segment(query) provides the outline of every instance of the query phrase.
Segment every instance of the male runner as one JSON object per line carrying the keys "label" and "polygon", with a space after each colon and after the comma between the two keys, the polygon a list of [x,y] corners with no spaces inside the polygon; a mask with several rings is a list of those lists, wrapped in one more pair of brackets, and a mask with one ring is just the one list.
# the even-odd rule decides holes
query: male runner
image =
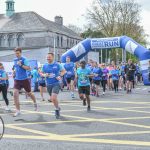
{"label": "male runner", "polygon": [[131,93],[131,90],[133,86],[134,77],[135,69],[136,71],[136,66],[133,64],[131,58],[130,60],[129,58],[128,63],[125,67],[126,78],[127,82],[127,88],[126,86],[127,90],[127,93]]}
{"label": "male runner", "polygon": [[75,67],[74,63],[70,61],[70,57],[68,56],[66,59],[66,63],[64,64],[64,68],[66,71],[65,77],[67,82],[67,87],[70,91],[71,89],[71,97],[74,98],[74,90],[75,86],[74,88],[75,84],[74,86],[75,74]]}
{"label": "male runner", "polygon": [[25,57],[22,56],[22,50],[21,48],[17,48],[13,51],[15,51],[16,58],[14,60],[14,101],[16,109],[16,111],[14,115],[14,117],[18,117],[16,116],[20,115],[20,111],[19,96],[19,92],[23,87],[25,90],[31,98],[33,100],[35,111],[37,110],[37,105],[36,100],[34,95],[31,91],[31,87],[30,83],[28,79],[27,72],[27,70],[30,70],[30,67],[28,61]]}
{"label": "male runner", "polygon": [[55,107],[55,113],[56,119],[59,119],[60,117],[60,109],[57,98],[58,94],[59,94],[60,86],[59,80],[61,80],[61,78],[65,73],[65,71],[63,67],[59,63],[54,61],[54,54],[52,53],[48,53],[47,56],[47,63],[44,64],[42,70],[42,75],[47,78],[46,79],[47,90],[50,96],[50,100],[52,101]]}

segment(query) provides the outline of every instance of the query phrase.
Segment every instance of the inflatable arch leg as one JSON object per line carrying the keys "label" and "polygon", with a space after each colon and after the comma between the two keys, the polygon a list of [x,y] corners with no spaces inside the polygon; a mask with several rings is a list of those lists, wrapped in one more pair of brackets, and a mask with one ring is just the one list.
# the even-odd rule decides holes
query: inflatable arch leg
{"label": "inflatable arch leg", "polygon": [[139,59],[142,71],[142,74],[145,86],[146,85],[150,85],[150,82],[148,76],[148,68],[150,57],[150,51],[132,39],[126,36],[122,36],[120,37],[102,38],[100,38],[86,39],[82,41],[62,55],[61,59],[63,64],[64,63],[66,62],[66,58],[68,55],[71,59],[71,61],[76,62],[78,61],[86,55],[87,55],[88,52],[95,49],[101,49],[118,48],[122,48],[134,55]]}

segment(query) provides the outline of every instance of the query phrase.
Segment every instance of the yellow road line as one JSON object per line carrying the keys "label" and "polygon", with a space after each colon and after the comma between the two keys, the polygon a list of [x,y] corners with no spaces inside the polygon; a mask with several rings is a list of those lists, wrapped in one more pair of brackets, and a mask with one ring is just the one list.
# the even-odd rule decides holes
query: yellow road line
{"label": "yellow road line", "polygon": [[40,131],[41,130],[36,130],[25,128],[20,127],[12,125],[7,125],[7,128],[9,128],[18,130],[31,133],[37,134],[45,136],[55,137],[59,136],[59,135],[46,132]]}
{"label": "yellow road line", "polygon": [[[92,108],[102,110],[112,110],[119,111],[117,110],[122,111],[134,112],[145,113],[150,114],[150,112],[148,111],[142,111],[134,110],[130,110],[122,108],[112,108],[102,107],[98,107],[92,106]],[[75,106],[82,107],[84,106],[72,105],[71,103],[71,106]],[[64,103],[64,105],[65,105],[65,104]]]}
{"label": "yellow road line", "polygon": [[[65,120],[67,121],[63,120],[65,121],[61,120],[53,121],[48,122],[50,121],[46,122],[34,122],[20,123],[8,124],[10,123],[4,125],[7,125],[5,126],[10,125],[16,125],[14,126],[18,125],[22,126],[27,125],[33,125],[48,124],[58,124],[65,123],[69,123],[84,122],[82,123],[87,122],[98,122],[109,121],[113,121],[128,120],[132,120],[145,119],[149,119],[150,117],[150,116],[148,117],[136,117],[122,118],[115,118],[101,119],[95,119],[91,118],[84,120],[86,119],[80,120]],[[69,117],[71,117],[70,115]],[[72,117],[73,119],[73,116]]]}
{"label": "yellow road line", "polygon": [[13,139],[13,138],[18,139],[30,139],[43,140],[58,141],[76,142],[85,143],[92,143],[107,144],[122,145],[126,145],[130,146],[128,145],[137,146],[148,146],[148,147],[150,146],[150,142],[140,141],[119,140],[104,139],[100,139],[84,138],[71,138],[63,136],[54,137],[52,136],[32,136],[28,135],[24,136],[20,135],[6,135],[3,137]]}
{"label": "yellow road line", "polygon": [[145,134],[149,134],[150,132],[150,131],[134,131],[130,132],[112,132],[100,133],[96,133],[82,134],[73,134],[65,135],[65,137],[69,137],[73,138],[78,137],[85,137],[100,136],[107,136],[122,135],[130,135]]}
{"label": "yellow road line", "polygon": [[5,124],[6,128],[7,126],[8,125],[8,126],[11,125],[19,126],[32,125],[36,125],[49,124],[55,124],[68,123],[72,123],[85,122],[91,122],[88,120],[71,120],[65,121],[61,121],[57,120],[59,121],[44,122],[38,122],[24,123],[12,124]]}
{"label": "yellow road line", "polygon": [[109,123],[122,125],[136,127],[143,128],[150,129],[150,126],[142,125],[129,123],[122,122],[114,121],[103,121],[101,122]]}

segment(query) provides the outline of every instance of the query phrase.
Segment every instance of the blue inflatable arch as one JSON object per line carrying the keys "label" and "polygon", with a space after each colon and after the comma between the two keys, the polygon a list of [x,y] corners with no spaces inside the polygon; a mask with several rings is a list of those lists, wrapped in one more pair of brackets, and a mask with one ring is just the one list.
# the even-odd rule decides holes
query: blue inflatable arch
{"label": "blue inflatable arch", "polygon": [[150,85],[150,82],[148,76],[148,69],[150,57],[150,51],[141,45],[136,42],[132,39],[126,36],[122,36],[120,37],[102,38],[89,38],[82,41],[62,55],[61,59],[63,64],[64,63],[66,62],[66,57],[69,56],[70,56],[72,62],[76,62],[78,61],[86,55],[87,55],[88,52],[95,49],[105,49],[107,50],[109,48],[120,48],[124,49],[134,55],[139,59],[142,71],[142,74],[145,86],[146,85]]}

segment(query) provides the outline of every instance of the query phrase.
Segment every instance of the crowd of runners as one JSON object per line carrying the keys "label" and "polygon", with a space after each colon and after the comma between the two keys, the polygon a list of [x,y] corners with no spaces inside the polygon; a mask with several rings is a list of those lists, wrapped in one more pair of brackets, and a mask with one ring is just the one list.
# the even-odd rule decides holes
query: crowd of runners
{"label": "crowd of runners", "polygon": [[[30,67],[28,60],[22,56],[22,52],[21,48],[16,48],[14,52],[16,56],[14,60],[13,74],[14,78],[14,88],[13,90],[14,102],[16,109],[14,116],[15,118],[21,114],[20,107],[19,98],[19,94],[20,90],[24,89],[27,94],[33,101],[35,111],[37,111],[38,107],[36,99],[34,95],[34,92],[40,92],[41,98],[44,102],[45,98],[44,97],[44,92],[48,92],[50,96],[50,100],[53,104],[55,108],[55,115],[57,119],[60,117],[60,107],[57,98],[60,90],[62,91],[66,89],[71,93],[70,98],[72,99],[76,98],[74,92],[78,90],[79,97],[83,102],[84,107],[87,105],[87,111],[91,111],[90,96],[94,96],[99,97],[100,93],[102,95],[106,95],[108,90],[114,91],[114,94],[118,93],[120,90],[124,90],[128,94],[132,93],[132,89],[136,86],[135,85],[142,82],[142,77],[140,67],[137,63],[133,63],[130,58],[127,63],[123,63],[116,65],[113,60],[110,65],[105,63],[101,64],[92,60],[90,60],[87,62],[83,60],[79,62],[75,63],[71,62],[69,55],[66,59],[66,63],[62,64],[54,61],[54,53],[48,53],[46,57],[47,58],[47,62],[38,68],[35,67],[32,71]],[[6,104],[6,110],[9,111],[10,109],[9,105],[9,101],[7,97],[7,93],[9,80],[2,63],[0,63],[0,91],[1,91]],[[34,85],[33,93],[31,86],[31,78],[33,81]]]}

